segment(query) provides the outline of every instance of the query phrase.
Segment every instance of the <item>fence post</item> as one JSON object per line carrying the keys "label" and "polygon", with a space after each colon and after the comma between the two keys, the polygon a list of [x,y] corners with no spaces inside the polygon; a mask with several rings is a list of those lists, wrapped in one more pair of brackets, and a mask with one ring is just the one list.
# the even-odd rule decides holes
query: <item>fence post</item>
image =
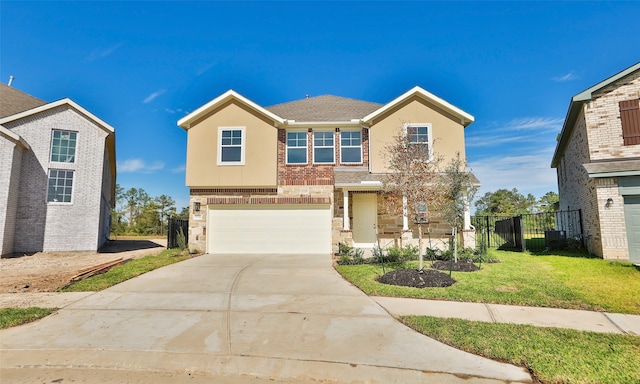
{"label": "fence post", "polygon": [[490,239],[490,233],[489,220],[489,216],[485,216],[486,220],[486,224],[487,238],[487,249],[491,248]]}

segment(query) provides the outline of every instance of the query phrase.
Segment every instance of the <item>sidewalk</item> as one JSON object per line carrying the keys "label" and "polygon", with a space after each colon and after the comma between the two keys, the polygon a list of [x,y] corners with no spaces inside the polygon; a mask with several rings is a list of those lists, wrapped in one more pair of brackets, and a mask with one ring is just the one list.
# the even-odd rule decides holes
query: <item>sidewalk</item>
{"label": "sidewalk", "polygon": [[[393,316],[418,315],[448,318],[458,318],[475,321],[522,324],[544,327],[551,327],[564,328],[595,332],[627,334],[640,336],[640,315],[634,315],[578,310],[504,305],[402,298],[382,297],[370,297]],[[35,306],[40,307],[56,307],[61,308],[94,294],[95,292],[49,293],[40,293],[0,294],[0,308]]]}
{"label": "sidewalk", "polygon": [[387,310],[392,316],[420,315],[447,318],[458,318],[475,321],[522,324],[544,327],[568,328],[584,331],[625,334],[640,336],[640,315],[633,315],[577,310],[503,305],[497,304],[472,303],[402,298],[382,297],[370,297]]}

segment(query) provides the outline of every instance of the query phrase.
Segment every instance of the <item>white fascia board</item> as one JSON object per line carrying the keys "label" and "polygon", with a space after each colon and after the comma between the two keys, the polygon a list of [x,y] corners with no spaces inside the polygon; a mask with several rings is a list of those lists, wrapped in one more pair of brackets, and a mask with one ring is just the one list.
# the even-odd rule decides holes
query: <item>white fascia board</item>
{"label": "white fascia board", "polygon": [[460,118],[462,125],[466,127],[475,120],[474,116],[468,113],[440,98],[434,95],[420,87],[416,86],[382,107],[361,119],[368,123],[373,119],[394,107],[410,97],[417,95],[433,103]]}
{"label": "white fascia board", "polygon": [[22,137],[8,129],[0,125],[0,134],[6,137],[10,140],[21,146],[26,150],[30,150],[30,146],[28,144]]}
{"label": "white fascia board", "polygon": [[192,122],[216,107],[218,105],[230,99],[235,99],[273,120],[275,123],[284,124],[285,120],[269,111],[252,101],[232,90],[228,90],[228,91],[210,101],[178,121],[177,125],[186,130],[189,129]]}
{"label": "white fascia board", "polygon": [[334,127],[359,127],[363,126],[362,122],[358,119],[347,121],[313,121],[309,122],[290,120],[286,120],[286,125],[289,127]]}
{"label": "white fascia board", "polygon": [[13,121],[29,116],[45,111],[64,105],[68,105],[96,123],[96,124],[109,133],[114,133],[115,129],[111,126],[87,110],[68,98],[65,98],[60,100],[50,103],[16,114],[0,119],[0,124],[4,124]]}

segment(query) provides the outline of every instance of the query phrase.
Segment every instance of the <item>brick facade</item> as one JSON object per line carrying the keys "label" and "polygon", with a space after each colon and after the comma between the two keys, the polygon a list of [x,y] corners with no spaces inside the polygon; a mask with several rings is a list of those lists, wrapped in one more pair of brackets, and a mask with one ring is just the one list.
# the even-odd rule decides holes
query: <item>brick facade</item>
{"label": "brick facade", "polygon": [[[591,252],[606,259],[629,259],[623,197],[619,190],[617,177],[594,178],[589,176],[583,165],[595,161],[617,160],[640,157],[640,145],[624,145],[619,107],[620,101],[640,98],[640,71],[635,72],[604,87],[593,93],[590,101],[585,102],[576,120],[564,151],[557,166],[558,184],[561,210],[574,209],[581,209],[583,220],[583,232]],[[612,204],[606,202],[611,198]]]}
{"label": "brick facade", "polygon": [[[107,132],[70,107],[64,105],[3,125],[20,136],[32,147],[23,153],[15,223],[15,233],[12,252],[27,253],[42,251],[67,251],[96,250],[106,240],[104,232],[109,226],[109,214],[103,205],[104,195],[110,195],[111,184],[104,185],[105,173],[105,162],[109,156],[105,150]],[[48,174],[50,169],[74,170],[72,197],[71,203],[47,203]],[[53,129],[77,132],[76,159],[74,163],[50,162],[51,138]]]}
{"label": "brick facade", "polygon": [[19,194],[20,172],[24,149],[4,137],[0,136],[0,180],[6,181],[0,184],[0,255],[8,254],[13,252],[16,214],[17,212],[17,203]]}

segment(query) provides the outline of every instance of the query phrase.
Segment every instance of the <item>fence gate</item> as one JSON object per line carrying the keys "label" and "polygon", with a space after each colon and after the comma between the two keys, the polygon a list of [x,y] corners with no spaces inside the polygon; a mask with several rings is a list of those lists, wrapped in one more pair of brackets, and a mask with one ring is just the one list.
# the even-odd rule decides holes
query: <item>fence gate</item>
{"label": "fence gate", "polygon": [[179,248],[178,237],[181,231],[185,238],[185,245],[188,244],[188,220],[184,219],[172,218],[168,218],[168,229],[167,248],[170,249],[175,248]]}

